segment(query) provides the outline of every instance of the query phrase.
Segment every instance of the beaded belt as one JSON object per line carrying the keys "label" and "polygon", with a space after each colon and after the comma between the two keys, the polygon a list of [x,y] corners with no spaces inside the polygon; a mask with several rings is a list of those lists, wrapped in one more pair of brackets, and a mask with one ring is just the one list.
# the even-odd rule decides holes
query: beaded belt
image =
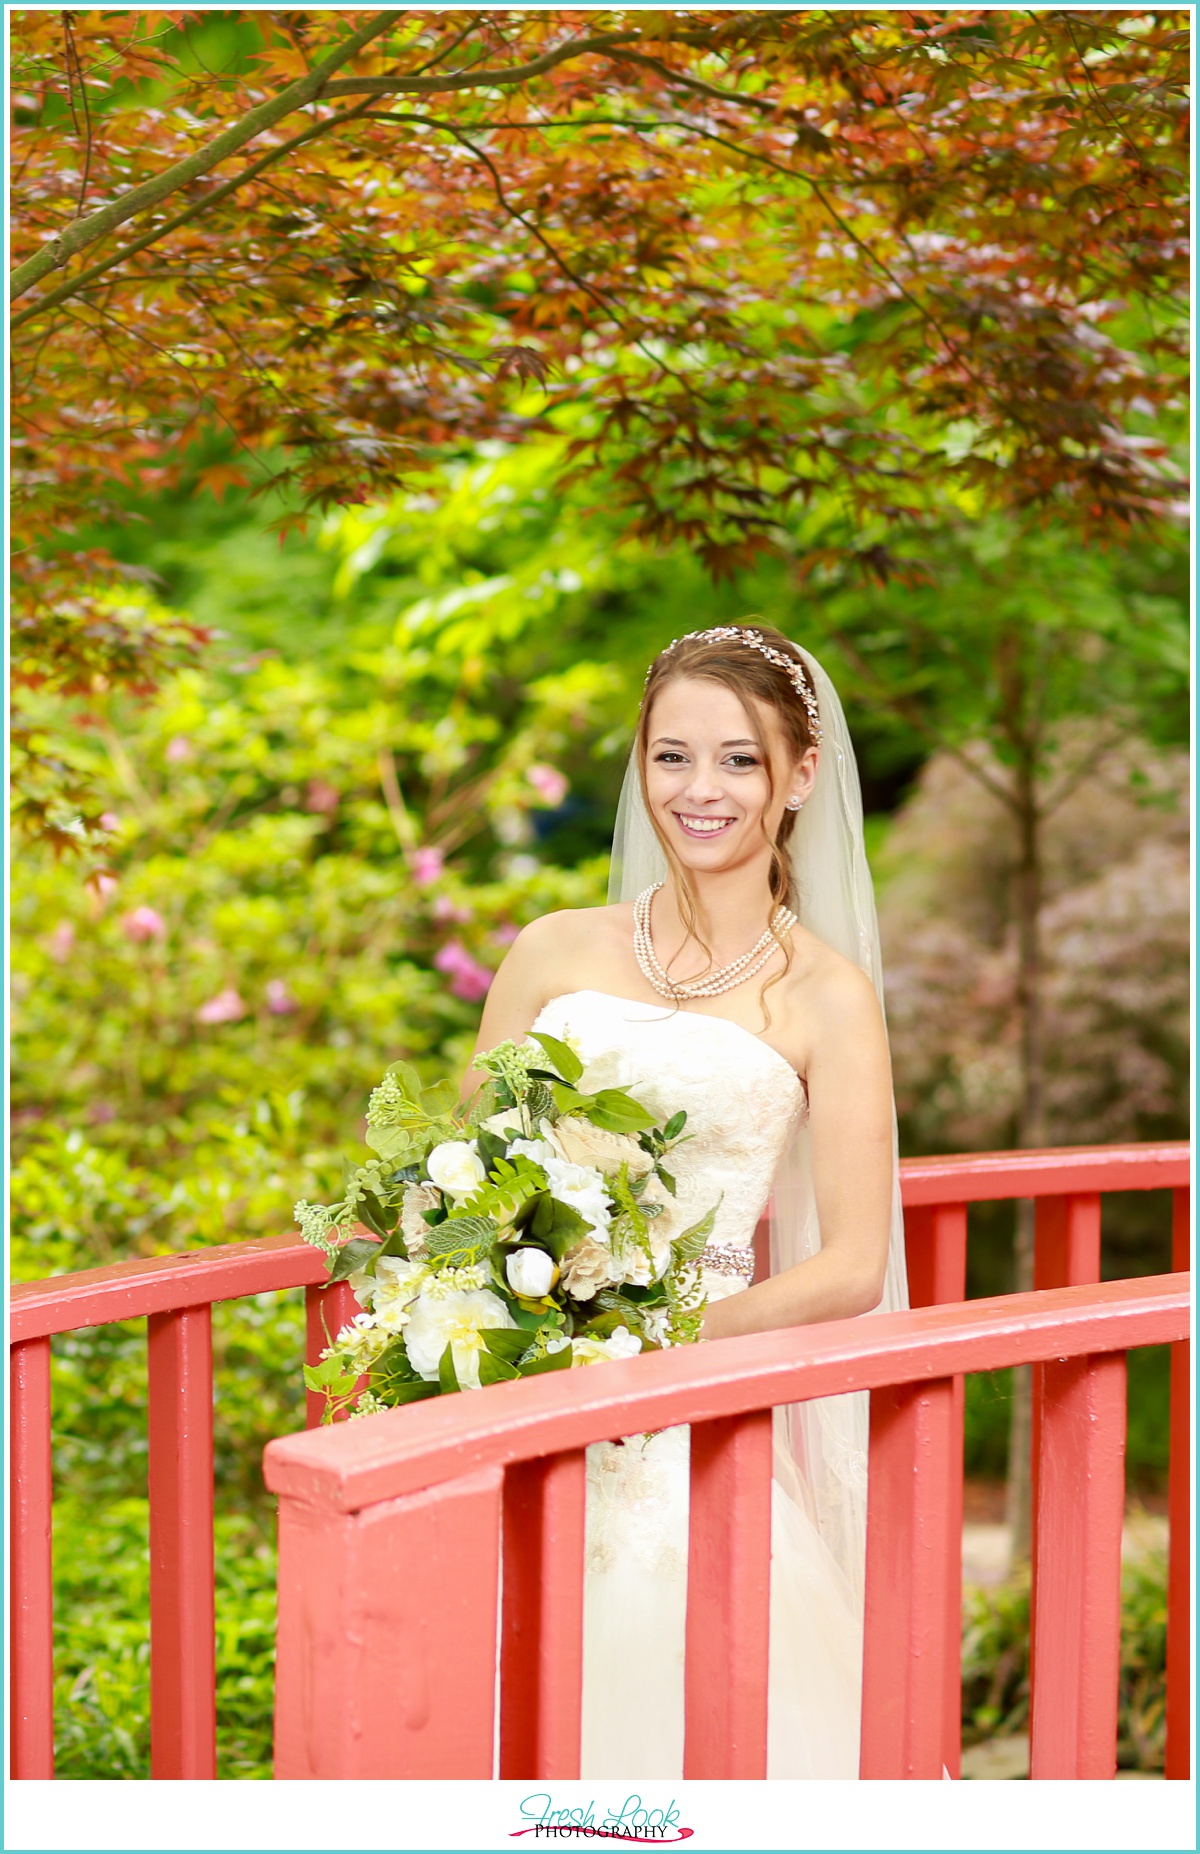
{"label": "beaded belt", "polygon": [[729,1243],[707,1243],[699,1258],[700,1266],[721,1273],[738,1275],[748,1282],[752,1281],[755,1267],[755,1257],[752,1249],[746,1246]]}

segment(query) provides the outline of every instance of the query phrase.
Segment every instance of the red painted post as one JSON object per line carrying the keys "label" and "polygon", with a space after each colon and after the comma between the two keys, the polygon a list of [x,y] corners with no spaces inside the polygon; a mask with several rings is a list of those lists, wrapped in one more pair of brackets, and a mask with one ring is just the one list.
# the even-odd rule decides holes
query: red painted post
{"label": "red painted post", "polygon": [[10,1354],[11,1512],[10,1569],[12,1652],[10,1697],[11,1719],[11,1772],[14,1779],[52,1779],[54,1772],[53,1614],[51,1509],[52,1491],[50,1338],[40,1338],[13,1345]]}
{"label": "red painted post", "polygon": [[[331,1501],[281,1496],[279,1507],[279,1601],[276,1666],[275,1777],[280,1780],[491,1779],[494,1773],[494,1698],[502,1468],[491,1468],[354,1512],[343,1512]],[[395,1412],[399,1434],[409,1412]]]}
{"label": "red painted post", "polygon": [[[348,1282],[343,1281],[329,1285],[310,1285],[306,1290],[306,1364],[315,1365],[320,1361],[322,1351],[336,1339],[338,1332],[362,1310]],[[306,1391],[306,1428],[318,1427],[327,1402],[321,1392]],[[365,1387],[365,1379],[360,1382],[360,1388]]]}
{"label": "red painted post", "polygon": [[1035,1289],[1092,1283],[1100,1280],[1101,1198],[1098,1192],[1043,1197],[1037,1200],[1035,1222]]}
{"label": "red painted post", "polygon": [[684,1779],[762,1779],[766,1778],[771,1529],[772,1412],[768,1409],[696,1424],[691,1428],[689,1538],[685,1672]]}
{"label": "red painted post", "polygon": [[[1191,1623],[1190,1588],[1191,1421],[1190,1416],[1190,1344],[1183,1340],[1171,1348],[1169,1519],[1166,1733],[1165,1777],[1170,1780],[1187,1780],[1191,1769],[1190,1703]],[[1190,1266],[1190,1189],[1177,1187],[1173,1195],[1173,1269],[1185,1272]]]}
{"label": "red painted post", "polygon": [[151,1744],[152,1776],[157,1779],[215,1779],[216,1770],[214,1558],[213,1523],[213,1393],[210,1307],[152,1314],[148,1320],[148,1483],[150,1518]]}
{"label": "red painted post", "polygon": [[1126,1364],[1123,1352],[1048,1360],[1038,1374],[1040,1492],[1034,1565],[1037,1599],[1032,1621],[1031,1660],[1037,1664],[1032,1688],[1030,1776],[1035,1779],[1111,1779],[1115,1777],[1121,1612],[1121,1544],[1125,1489]]}
{"label": "red painted post", "polygon": [[[943,1716],[943,1762],[951,1778],[961,1777],[962,1682],[961,1677],[962,1623],[962,1546],[964,1513],[963,1456],[965,1422],[965,1381],[961,1374],[954,1378],[950,1480],[946,1511],[946,1548],[948,1567]],[[967,1208],[966,1203],[910,1208],[904,1214],[910,1305],[921,1306],[960,1302],[966,1298]]]}
{"label": "red painted post", "polygon": [[580,1770],[586,1462],[584,1450],[573,1450],[511,1465],[506,1472],[503,1505],[503,1597],[501,1651],[500,1777],[522,1780],[578,1779]]}
{"label": "red painted post", "polygon": [[946,1510],[954,1477],[955,1397],[952,1378],[883,1387],[872,1392],[860,1777],[864,1779],[940,1779],[943,1775],[948,1614],[946,1584],[952,1573],[946,1552]]}

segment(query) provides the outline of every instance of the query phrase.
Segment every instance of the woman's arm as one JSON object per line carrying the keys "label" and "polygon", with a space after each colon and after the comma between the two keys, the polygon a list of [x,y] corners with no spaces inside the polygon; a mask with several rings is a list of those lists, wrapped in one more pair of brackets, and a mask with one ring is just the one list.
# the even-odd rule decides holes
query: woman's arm
{"label": "woman's arm", "polygon": [[891,1072],[883,1020],[874,988],[862,974],[840,961],[813,996],[807,1079],[812,1140],[814,1192],[822,1242],[820,1253],[781,1274],[708,1306],[701,1336],[709,1339],[857,1315],[878,1305],[884,1283],[890,1227],[893,1153]]}
{"label": "woman's arm", "polygon": [[[535,920],[521,930],[498,969],[487,994],[474,1054],[487,1050],[504,1041],[521,1042],[546,1002],[564,988],[557,979],[573,923],[571,911],[560,911]],[[469,1067],[462,1084],[462,1098],[469,1101],[485,1080],[481,1071]]]}

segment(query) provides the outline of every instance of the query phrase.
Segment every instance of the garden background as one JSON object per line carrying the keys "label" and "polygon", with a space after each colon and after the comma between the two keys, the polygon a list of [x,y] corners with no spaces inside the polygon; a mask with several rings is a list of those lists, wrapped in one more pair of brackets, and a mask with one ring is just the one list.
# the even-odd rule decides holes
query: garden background
{"label": "garden background", "polygon": [[[1166,16],[1114,9],[1026,27],[965,9],[922,15],[758,11],[639,17],[633,63],[496,85],[461,104],[487,162],[450,163],[412,128],[403,175],[377,124],[221,204],[181,179],[184,214],[99,282],[52,273],[17,341],[17,855],[13,879],[13,1278],[283,1231],[294,1199],[330,1200],[384,1065],[404,1055],[429,1078],[463,1069],[490,977],[520,926],[548,909],[603,901],[613,812],[646,662],[681,631],[757,613],[817,651],[843,692],[860,762],[880,910],[903,1153],[1185,1136],[1188,1129],[1188,550],[1179,504],[1183,440],[1177,39]],[[96,13],[17,21],[17,130],[29,252],[212,138],[218,125],[305,73],[366,14]],[[60,1777],[148,1775],[144,1333],[136,1322],[55,1341],[57,1654]],[[220,1774],[269,1776],[274,1544],[259,1466],[265,1440],[302,1422],[302,1296],[278,1295],[216,1311]],[[394,16],[382,48],[344,68],[420,72],[533,55],[622,24],[616,15],[548,10]],[[969,1732],[1021,1724],[1021,1579],[971,1598],[966,1657]],[[1162,1575],[1152,1556],[1129,1573],[1122,1762],[1161,1766]],[[1165,1357],[1131,1359],[1130,1496],[1155,1504],[1167,1449]],[[1106,1204],[1105,1276],[1169,1267],[1165,1207],[1133,1196]],[[1004,1480],[1013,1400],[1001,1374],[968,1382],[968,1470],[981,1490]],[[1004,1292],[1020,1278],[1023,1231],[1000,1206],[973,1216],[969,1292]],[[571,160],[494,125],[532,102],[591,122]],[[661,117],[630,135],[602,123],[638,108]]]}

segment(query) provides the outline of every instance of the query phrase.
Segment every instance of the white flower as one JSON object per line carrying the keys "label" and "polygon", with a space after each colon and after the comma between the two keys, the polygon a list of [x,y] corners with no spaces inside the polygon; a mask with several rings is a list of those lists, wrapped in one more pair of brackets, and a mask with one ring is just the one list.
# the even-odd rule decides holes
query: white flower
{"label": "white flower", "polygon": [[473,1142],[459,1141],[444,1141],[435,1146],[426,1157],[426,1169],[433,1184],[453,1197],[462,1197],[472,1193],[487,1175]]}
{"label": "white flower", "polygon": [[406,1187],[402,1199],[400,1226],[405,1245],[411,1255],[423,1247],[428,1230],[425,1213],[435,1207],[439,1200],[439,1193],[430,1185],[409,1183]]}
{"label": "white flower", "polygon": [[540,1299],[549,1293],[557,1277],[558,1271],[551,1256],[539,1248],[522,1246],[508,1256],[505,1265],[506,1278],[512,1291],[523,1298]]}
{"label": "white flower", "polygon": [[362,1374],[368,1372],[391,1342],[391,1335],[377,1327],[373,1314],[363,1311],[340,1330],[333,1346],[322,1352],[322,1359],[335,1354],[357,1373]]}
{"label": "white flower", "polygon": [[634,1180],[649,1171],[654,1162],[652,1156],[644,1151],[632,1136],[605,1131],[580,1116],[563,1116],[546,1134],[561,1160],[577,1165],[594,1167],[607,1174],[618,1174],[623,1163],[629,1166],[628,1176]]}
{"label": "white flower", "polygon": [[359,1269],[352,1272],[347,1278],[348,1284],[360,1306],[368,1311],[372,1308],[376,1284],[375,1277],[364,1269]]}
{"label": "white flower", "polygon": [[666,1307],[642,1307],[639,1312],[646,1332],[646,1336],[651,1343],[663,1347],[669,1345],[668,1329],[670,1318],[670,1310]]}
{"label": "white flower", "polygon": [[376,1265],[377,1281],[374,1299],[375,1326],[393,1336],[399,1333],[407,1323],[410,1306],[426,1277],[427,1270],[418,1263],[393,1256],[380,1258]]}
{"label": "white flower", "polygon": [[405,1333],[406,1352],[413,1367],[426,1381],[437,1381],[440,1359],[449,1343],[457,1379],[461,1387],[479,1387],[479,1356],[483,1348],[482,1331],[493,1328],[513,1328],[516,1324],[501,1299],[487,1289],[473,1289],[431,1295],[427,1290],[418,1296],[410,1311]]}
{"label": "white flower", "polygon": [[544,1164],[548,1160],[553,1160],[556,1156],[553,1148],[545,1138],[534,1138],[520,1137],[511,1140],[509,1146],[509,1155],[516,1153],[525,1155],[539,1164]]}
{"label": "white flower", "polygon": [[500,1110],[485,1119],[480,1123],[483,1130],[501,1137],[524,1135],[525,1125],[521,1109],[515,1106]]}
{"label": "white flower", "polygon": [[639,1353],[642,1347],[642,1339],[625,1328],[617,1328],[608,1338],[599,1338],[585,1335],[572,1339],[572,1365],[586,1365],[613,1359],[630,1358]]}
{"label": "white flower", "polygon": [[607,1246],[587,1235],[564,1260],[561,1271],[561,1285],[577,1300],[590,1300],[599,1289],[616,1283],[620,1278],[613,1256]]}

